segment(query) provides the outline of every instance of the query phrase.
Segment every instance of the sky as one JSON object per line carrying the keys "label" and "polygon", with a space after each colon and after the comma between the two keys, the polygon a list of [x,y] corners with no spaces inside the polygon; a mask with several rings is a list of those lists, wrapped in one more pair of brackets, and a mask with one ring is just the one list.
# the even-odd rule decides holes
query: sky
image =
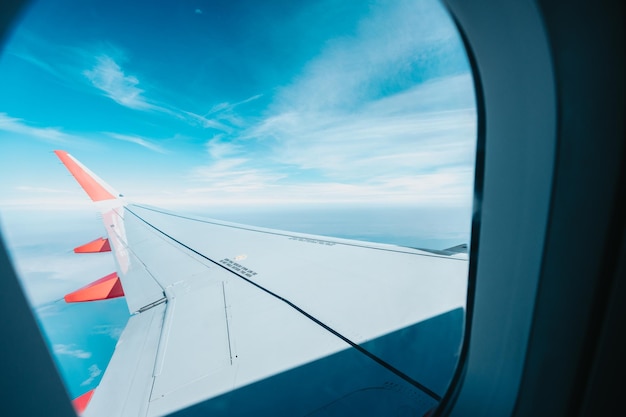
{"label": "sky", "polygon": [[[31,303],[49,312],[38,316],[44,320],[61,311],[52,307],[64,294],[108,273],[115,266],[109,256],[75,257],[70,249],[103,234],[99,218],[85,195],[52,153],[56,148],[68,151],[130,200],[172,209],[269,227],[393,243],[441,248],[468,241],[472,202],[476,130],[476,112],[472,76],[460,36],[443,6],[435,0],[209,1],[148,2],[141,1],[58,0],[33,2],[5,44],[0,60],[0,226]],[[86,359],[78,343],[56,343],[59,357]],[[80,384],[93,385],[106,363],[94,363]]]}

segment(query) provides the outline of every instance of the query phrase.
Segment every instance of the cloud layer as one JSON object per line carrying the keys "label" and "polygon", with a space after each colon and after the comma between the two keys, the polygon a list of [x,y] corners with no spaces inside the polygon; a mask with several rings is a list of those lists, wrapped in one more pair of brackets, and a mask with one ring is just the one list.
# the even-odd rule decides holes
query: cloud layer
{"label": "cloud layer", "polygon": [[96,378],[102,374],[102,371],[95,363],[88,368],[89,375],[90,376],[79,385],[84,386],[91,384]]}
{"label": "cloud layer", "polygon": [[60,128],[46,127],[38,127],[27,123],[21,119],[12,117],[5,113],[0,113],[0,131],[3,131],[38,139],[55,144],[67,144],[74,140],[72,136],[64,132]]}
{"label": "cloud layer", "polygon": [[[187,150],[204,147],[206,158],[195,158],[185,169],[187,175],[176,189],[163,187],[156,195],[136,195],[137,199],[164,205],[233,204],[281,204],[297,202],[374,202],[383,200],[393,203],[428,205],[471,204],[476,127],[473,84],[462,43],[450,18],[437,2],[404,0],[389,4],[375,2],[351,32],[328,40],[299,68],[262,92],[248,90],[248,95],[229,101],[215,99],[205,112],[180,108],[181,98],[172,101],[164,100],[166,88],[139,71],[142,67],[128,58],[141,56],[138,50],[126,55],[121,47],[106,43],[80,48],[63,48],[65,58],[71,50],[75,56],[64,66],[33,59],[29,61],[57,77],[67,80],[79,73],[81,79],[73,81],[115,102],[144,128],[157,133],[162,124],[194,145]],[[89,132],[89,138],[129,143],[156,154],[171,154],[177,144],[170,140],[167,144],[150,134],[121,129],[117,131]],[[5,114],[0,114],[0,130],[58,143],[72,141],[84,135],[66,133],[60,128],[42,128]],[[33,185],[22,184],[22,192]]]}
{"label": "cloud layer", "polygon": [[93,68],[84,71],[83,73],[88,80],[98,89],[105,93],[107,96],[121,105],[135,109],[149,109],[154,107],[146,101],[143,95],[144,90],[138,88],[139,80],[134,76],[125,74],[120,66],[112,57],[105,55],[100,55],[95,58],[96,63]]}
{"label": "cloud layer", "polygon": [[92,354],[81,349],[75,349],[75,345],[69,344],[71,345],[61,344],[53,344],[53,352],[57,355],[68,355],[80,359],[87,359],[91,358]]}

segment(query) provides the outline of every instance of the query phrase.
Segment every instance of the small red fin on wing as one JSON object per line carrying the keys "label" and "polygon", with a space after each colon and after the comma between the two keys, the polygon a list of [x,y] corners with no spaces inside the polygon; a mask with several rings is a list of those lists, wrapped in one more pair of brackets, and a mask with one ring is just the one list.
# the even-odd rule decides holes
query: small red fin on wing
{"label": "small red fin on wing", "polygon": [[89,391],[72,400],[72,403],[75,410],[78,414],[82,414],[85,410],[95,390],[96,389],[93,389]]}
{"label": "small red fin on wing", "polygon": [[124,296],[123,288],[116,272],[99,279],[88,285],[66,295],[64,298],[67,303],[93,301],[115,298]]}
{"label": "small red fin on wing", "polygon": [[74,253],[93,253],[110,252],[111,250],[110,244],[108,238],[99,238],[95,240],[81,246],[74,248]]}
{"label": "small red fin on wing", "polygon": [[103,185],[94,178],[94,175],[66,152],[61,150],[55,150],[54,152],[61,161],[93,201],[98,201],[114,199],[117,198],[107,190],[106,190]]}
{"label": "small red fin on wing", "polygon": [[426,412],[423,416],[424,417],[431,417],[434,413],[438,407],[437,405]]}

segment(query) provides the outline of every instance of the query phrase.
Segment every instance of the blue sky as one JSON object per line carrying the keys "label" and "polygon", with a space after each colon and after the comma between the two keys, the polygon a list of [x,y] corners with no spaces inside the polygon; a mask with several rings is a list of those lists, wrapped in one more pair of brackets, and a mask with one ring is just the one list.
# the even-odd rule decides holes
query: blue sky
{"label": "blue sky", "polygon": [[149,203],[168,206],[331,203],[387,201],[393,203],[428,205],[467,205],[472,183],[475,125],[473,86],[461,41],[443,8],[433,1],[211,2],[174,2],[155,6],[152,2],[44,1],[30,9],[6,46],[0,62],[0,149],[2,157],[0,207],[70,207],[83,197],[64,180],[49,152],[58,147],[69,151],[125,195]]}
{"label": "blue sky", "polygon": [[[15,28],[0,57],[0,226],[28,295],[48,329],[51,341],[74,395],[96,385],[107,361],[93,357],[83,341],[63,340],[56,319],[60,313],[81,316],[53,303],[65,294],[112,271],[114,263],[108,255],[75,256],[70,249],[103,234],[101,223],[89,201],[51,151],[65,149],[133,201],[271,227],[394,243],[441,248],[468,241],[473,187],[476,123],[473,83],[461,40],[443,6],[433,0],[219,1],[179,1],[175,2],[59,0],[35,2]],[[107,324],[114,335],[126,321],[117,305],[116,322]]]}

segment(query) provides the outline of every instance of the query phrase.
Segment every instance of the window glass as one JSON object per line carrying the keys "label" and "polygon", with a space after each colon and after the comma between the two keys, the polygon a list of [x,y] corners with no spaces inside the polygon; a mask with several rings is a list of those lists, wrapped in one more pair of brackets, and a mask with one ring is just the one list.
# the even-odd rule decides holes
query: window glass
{"label": "window glass", "polygon": [[[60,0],[35,2],[25,13],[5,45],[0,61],[0,204],[2,232],[23,285],[72,399],[98,386],[129,316],[124,298],[80,304],[65,304],[63,296],[119,268],[112,254],[76,255],[71,249],[106,234],[96,210],[51,151],[65,149],[133,201],[173,211],[261,227],[317,235],[292,237],[294,252],[271,263],[289,268],[300,254],[318,247],[371,247],[399,254],[385,271],[368,266],[369,256],[334,260],[357,293],[377,285],[380,297],[371,306],[381,321],[366,319],[380,329],[373,333],[348,310],[299,300],[296,306],[347,340],[346,349],[328,352],[312,362],[280,370],[257,383],[238,388],[237,410],[245,414],[266,401],[258,392],[310,378],[309,398],[294,397],[289,409],[297,414],[328,415],[346,412],[381,416],[391,410],[420,416],[434,408],[445,393],[456,366],[462,340],[468,264],[476,140],[476,110],[472,74],[460,35],[444,7],[436,0],[364,1],[243,1],[149,2]],[[394,277],[404,275],[427,280],[432,291],[454,274],[454,283],[426,300],[408,291],[400,300],[392,290]],[[292,269],[306,275],[310,267],[303,263]],[[431,259],[425,263],[406,260],[413,255]],[[417,314],[425,303],[432,306],[428,313]],[[405,315],[400,305],[415,304]],[[394,313],[401,321],[386,322]],[[341,244],[323,237],[346,239]]]}

